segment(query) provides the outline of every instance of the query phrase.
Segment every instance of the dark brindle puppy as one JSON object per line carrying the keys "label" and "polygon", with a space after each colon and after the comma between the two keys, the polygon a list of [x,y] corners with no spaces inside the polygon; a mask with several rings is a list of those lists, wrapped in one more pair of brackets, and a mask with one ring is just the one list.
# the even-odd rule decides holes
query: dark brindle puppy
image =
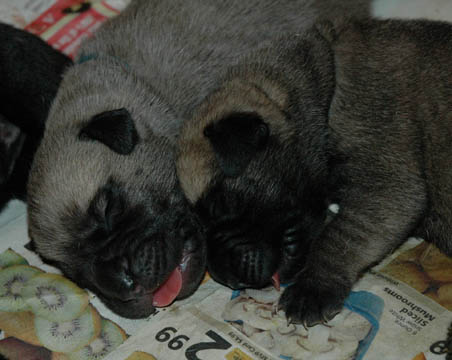
{"label": "dark brindle puppy", "polygon": [[[153,312],[155,306],[165,306],[175,299],[187,296],[195,290],[205,272],[205,247],[202,229],[193,210],[180,189],[175,169],[175,147],[180,125],[216,84],[215,79],[242,54],[265,45],[279,33],[308,27],[321,13],[348,12],[343,0],[339,6],[335,0],[312,1],[236,0],[135,0],[122,14],[105,24],[82,48],[77,63],[66,73],[49,115],[43,140],[35,157],[29,183],[29,232],[37,251],[44,259],[57,265],[68,277],[96,292],[113,311],[128,317],[144,317]],[[349,0],[348,6],[358,12],[366,12],[365,0],[356,8],[356,0]]]}
{"label": "dark brindle puppy", "polygon": [[44,131],[44,124],[49,110],[50,104],[56,93],[64,70],[72,63],[70,59],[57,51],[38,37],[29,33],[6,24],[0,24],[0,211],[11,198],[26,199],[26,183],[33,156]]}
{"label": "dark brindle puppy", "polygon": [[[332,317],[340,308],[360,274],[401,244],[412,233],[422,234],[448,254],[452,254],[452,135],[452,25],[423,21],[350,21],[332,23],[321,23],[306,33],[282,39],[269,48],[244,59],[241,65],[233,67],[222,86],[208,98],[181,133],[178,172],[183,189],[211,226],[209,230],[208,268],[216,279],[232,287],[260,287],[268,284],[276,272],[285,281],[294,282],[283,294],[280,303],[290,319],[310,325]],[[324,223],[326,204],[337,200],[340,204],[339,214],[328,223]]]}

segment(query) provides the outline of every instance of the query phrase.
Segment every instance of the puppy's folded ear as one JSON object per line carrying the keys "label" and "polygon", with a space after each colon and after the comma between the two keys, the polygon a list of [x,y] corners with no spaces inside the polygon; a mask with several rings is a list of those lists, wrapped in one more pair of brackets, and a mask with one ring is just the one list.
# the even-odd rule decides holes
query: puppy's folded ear
{"label": "puppy's folded ear", "polygon": [[0,184],[4,184],[8,179],[12,172],[17,158],[21,152],[25,136],[18,127],[13,124],[0,115]]}
{"label": "puppy's folded ear", "polygon": [[191,203],[195,203],[203,194],[216,176],[236,177],[241,175],[259,155],[264,154],[271,141],[283,142],[291,137],[292,125],[286,120],[286,109],[288,102],[288,94],[285,88],[279,83],[263,74],[251,73],[242,73],[224,82],[218,90],[209,95],[199,107],[192,118],[185,123],[179,137],[178,155],[176,164],[180,183],[185,194]]}
{"label": "puppy's folded ear", "polygon": [[229,114],[217,122],[209,124],[204,130],[204,134],[210,141],[215,153],[215,156],[222,171],[228,177],[236,177],[240,175],[257,152],[265,148],[269,135],[269,129],[267,125],[259,115],[255,112],[238,112]]}
{"label": "puppy's folded ear", "polygon": [[79,132],[79,138],[83,140],[95,140],[102,143],[117,153],[123,155],[127,155],[131,153],[138,142],[139,138],[134,122],[129,112],[124,107],[122,109],[107,111],[94,116],[84,128]]}
{"label": "puppy's folded ear", "polygon": [[228,177],[238,177],[259,152],[264,151],[271,135],[279,140],[287,129],[283,110],[285,106],[287,95],[281,87],[266,77],[253,75],[244,79],[236,78],[226,83],[224,87],[208,99],[207,104],[208,111],[201,121],[205,123],[203,134],[209,141],[217,163],[223,174]]}

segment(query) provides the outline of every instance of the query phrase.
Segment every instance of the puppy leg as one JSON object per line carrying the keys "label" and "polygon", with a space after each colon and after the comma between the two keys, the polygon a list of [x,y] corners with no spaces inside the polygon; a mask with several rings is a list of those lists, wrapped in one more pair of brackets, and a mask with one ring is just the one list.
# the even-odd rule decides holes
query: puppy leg
{"label": "puppy leg", "polygon": [[358,277],[361,273],[380,260],[403,242],[421,215],[425,200],[421,187],[403,185],[393,189],[391,194],[391,184],[384,184],[376,189],[353,186],[341,203],[339,213],[325,228],[319,238],[312,243],[304,270],[298,274],[294,283],[286,289],[281,298],[280,305],[289,320],[311,326],[330,319],[341,310],[344,301]]}
{"label": "puppy leg", "polygon": [[[448,256],[452,256],[452,242],[451,238],[452,230],[452,170],[450,166],[450,160],[452,157],[452,149],[449,144],[449,140],[452,135],[452,133],[446,133],[448,136],[447,142],[443,140],[443,145],[434,151],[430,161],[428,170],[429,174],[428,184],[429,192],[429,208],[423,220],[421,221],[415,234],[434,244],[443,252]],[[452,115],[450,120],[452,123]]]}
{"label": "puppy leg", "polygon": [[[414,234],[415,236],[419,236],[432,243],[440,249],[444,253],[449,256],[452,256],[452,242],[450,236],[452,232],[452,212],[449,206],[445,205],[435,209],[431,209],[421,223],[418,229]],[[452,204],[452,198],[450,204]]]}

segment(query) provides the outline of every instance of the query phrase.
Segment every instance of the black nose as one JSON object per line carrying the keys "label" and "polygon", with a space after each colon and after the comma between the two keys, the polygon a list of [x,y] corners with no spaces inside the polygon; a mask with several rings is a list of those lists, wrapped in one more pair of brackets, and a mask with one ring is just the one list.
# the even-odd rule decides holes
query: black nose
{"label": "black nose", "polygon": [[115,258],[111,260],[98,263],[97,267],[97,284],[104,295],[110,296],[118,299],[124,301],[135,299],[145,294],[146,291],[144,286],[140,282],[138,278],[130,271],[129,260],[124,255],[123,257]]}

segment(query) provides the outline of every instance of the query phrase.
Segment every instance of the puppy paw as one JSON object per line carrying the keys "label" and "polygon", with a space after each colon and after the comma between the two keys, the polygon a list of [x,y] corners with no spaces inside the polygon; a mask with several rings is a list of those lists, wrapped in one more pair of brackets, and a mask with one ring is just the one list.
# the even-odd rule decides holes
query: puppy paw
{"label": "puppy paw", "polygon": [[303,324],[306,328],[320,323],[324,323],[332,319],[338,313],[342,310],[343,304],[350,291],[350,287],[338,284],[327,286],[321,286],[314,280],[299,281],[285,289],[279,301],[279,307],[284,311],[289,322]]}

